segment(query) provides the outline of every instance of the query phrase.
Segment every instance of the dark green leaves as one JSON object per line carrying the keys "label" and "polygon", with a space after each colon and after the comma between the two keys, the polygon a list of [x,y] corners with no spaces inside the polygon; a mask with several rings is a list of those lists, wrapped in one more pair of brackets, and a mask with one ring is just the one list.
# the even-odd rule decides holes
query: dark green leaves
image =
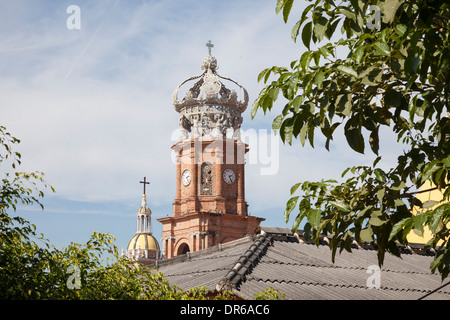
{"label": "dark green leaves", "polygon": [[304,45],[309,49],[310,49],[310,45],[312,34],[312,22],[308,22],[304,27],[302,31],[302,40]]}
{"label": "dark green leaves", "polygon": [[347,122],[345,126],[345,135],[348,143],[351,148],[356,151],[360,153],[364,153],[364,145],[365,147],[364,139],[361,132],[361,126],[359,125],[358,118],[354,117],[347,121]]}
{"label": "dark green leaves", "polygon": [[347,213],[351,211],[351,209],[348,203],[347,204],[344,200],[338,199],[330,201],[329,202],[329,203],[331,206],[340,210],[343,212]]}
{"label": "dark green leaves", "polygon": [[336,70],[343,73],[354,77],[357,78],[358,76],[357,72],[350,66],[349,66],[340,65],[336,67]]}
{"label": "dark green leaves", "polygon": [[313,32],[315,37],[319,42],[322,41],[323,37],[324,37],[327,30],[327,27],[329,22],[325,17],[321,16],[314,21],[314,25]]}
{"label": "dark green leaves", "polygon": [[[266,84],[252,107],[252,117],[259,108],[264,112],[279,108],[279,114],[272,123],[272,129],[279,133],[283,142],[290,144],[297,138],[303,147],[307,141],[314,147],[318,135],[322,134],[326,139],[324,146],[329,151],[335,129],[341,124],[348,146],[357,153],[364,153],[367,141],[374,155],[382,153],[384,141],[381,129],[390,130],[402,145],[399,149],[404,150],[392,167],[382,170],[375,165],[382,158],[378,156],[373,167],[354,166],[345,172],[354,175],[343,182],[303,182],[292,187],[291,194],[301,189],[302,196],[289,203],[285,215],[287,220],[298,203],[298,213],[293,223],[293,231],[304,223],[304,234],[318,244],[319,234],[332,234],[330,245],[333,258],[338,248],[347,250],[352,236],[356,241],[377,242],[379,264],[383,262],[385,251],[399,256],[398,243],[407,244],[407,234],[414,231],[421,232],[427,225],[433,234],[428,246],[435,248],[437,253],[431,269],[438,270],[444,277],[449,273],[450,258],[448,220],[448,206],[430,202],[421,203],[415,194],[424,183],[431,182],[430,188],[442,191],[442,200],[450,197],[450,120],[448,113],[450,66],[450,31],[447,26],[450,19],[450,7],[444,0],[430,6],[428,2],[407,2],[399,0],[369,1],[354,0],[341,2],[315,0],[296,16],[301,18],[292,26],[291,37],[295,42],[299,36],[308,50],[299,49],[298,60],[292,61],[289,68],[274,67],[263,70],[257,78]],[[276,12],[282,12],[285,23],[293,9],[292,1],[278,0]],[[376,24],[372,16],[376,7],[380,8],[381,25]],[[420,206],[426,213],[412,217],[410,208]],[[335,38],[337,24],[342,34]],[[285,100],[279,107],[274,101]],[[281,93],[278,98],[274,88]]]}
{"label": "dark green leaves", "polygon": [[373,45],[375,49],[375,53],[379,55],[383,55],[389,57],[390,55],[390,49],[387,43],[386,42],[378,41],[373,44]]}
{"label": "dark green leaves", "polygon": [[282,10],[283,10],[283,18],[286,23],[287,21],[294,1],[292,0],[277,0],[276,10],[275,8],[275,10],[277,14]]}
{"label": "dark green leaves", "polygon": [[395,108],[400,107],[402,96],[402,94],[401,93],[397,91],[392,89],[388,89],[384,94],[384,102],[386,106]]}
{"label": "dark green leaves", "polygon": [[286,205],[286,209],[284,213],[284,216],[286,223],[289,219],[290,214],[292,211],[296,206],[299,196],[297,196],[290,199],[289,200]]}
{"label": "dark green leaves", "polygon": [[317,229],[319,228],[321,220],[321,211],[317,209],[312,209],[308,211],[307,220],[309,224],[310,224],[312,228]]}

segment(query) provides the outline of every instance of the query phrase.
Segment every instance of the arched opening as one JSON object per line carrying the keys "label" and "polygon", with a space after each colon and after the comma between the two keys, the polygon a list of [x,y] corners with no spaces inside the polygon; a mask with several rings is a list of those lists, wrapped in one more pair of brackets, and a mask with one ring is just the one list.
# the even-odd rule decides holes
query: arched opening
{"label": "arched opening", "polygon": [[190,252],[190,248],[189,248],[188,244],[184,243],[180,245],[177,252],[177,256],[185,254],[188,252]]}

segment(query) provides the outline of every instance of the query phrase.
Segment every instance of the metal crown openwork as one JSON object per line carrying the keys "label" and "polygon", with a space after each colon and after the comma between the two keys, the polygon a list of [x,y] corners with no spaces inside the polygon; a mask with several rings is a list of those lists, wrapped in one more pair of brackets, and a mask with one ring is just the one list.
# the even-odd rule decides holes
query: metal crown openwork
{"label": "metal crown openwork", "polygon": [[[204,72],[200,75],[192,77],[182,82],[175,90],[172,95],[173,105],[175,109],[180,115],[179,121],[181,132],[180,137],[180,141],[192,138],[208,137],[224,138],[230,134],[235,140],[240,140],[240,129],[242,122],[242,113],[246,110],[249,100],[247,91],[237,82],[229,78],[220,76],[217,72],[218,67],[216,58],[210,55],[204,57],[201,68]],[[190,82],[194,82],[193,86],[186,90],[184,97],[180,101],[178,98],[178,93],[181,87]],[[229,89],[224,85],[222,81],[227,81],[237,86],[240,90],[242,94],[242,98],[238,99],[238,95],[234,89]]]}

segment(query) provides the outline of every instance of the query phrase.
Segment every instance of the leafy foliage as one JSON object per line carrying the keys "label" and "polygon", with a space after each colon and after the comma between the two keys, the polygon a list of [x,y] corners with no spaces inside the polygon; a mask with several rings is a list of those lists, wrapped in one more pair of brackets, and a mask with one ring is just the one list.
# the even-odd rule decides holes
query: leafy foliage
{"label": "leafy foliage", "polygon": [[268,287],[262,292],[255,294],[255,300],[280,300],[284,299],[285,295],[285,294],[276,289],[272,288],[273,287]]}
{"label": "leafy foliage", "polygon": [[[103,300],[135,300],[139,299],[166,300],[174,299],[181,300],[192,300],[207,299],[208,288],[196,288],[186,291],[168,282],[161,273],[142,266],[134,261],[126,258],[120,257],[112,235],[94,232],[89,241],[85,244],[72,243],[66,248],[59,250],[49,244],[47,240],[35,233],[35,227],[23,219],[19,218],[12,219],[3,212],[0,217],[0,291],[0,298],[5,299],[46,299]],[[228,291],[215,296],[215,299],[232,299],[233,297]],[[111,255],[106,264],[102,258],[106,255]],[[76,267],[80,272],[77,280],[75,272]],[[72,285],[79,281],[78,288]],[[39,246],[33,239],[41,241]]]}
{"label": "leafy foliage", "polygon": [[[413,229],[422,230],[425,225],[433,232],[433,239],[427,244],[438,251],[430,268],[434,273],[437,269],[444,279],[450,273],[450,258],[449,239],[450,204],[443,201],[450,196],[450,118],[448,112],[450,93],[449,69],[450,65],[450,6],[447,1],[403,0],[345,0],[337,2],[332,0],[308,0],[308,4],[292,29],[291,36],[295,42],[299,37],[308,50],[287,67],[273,66],[262,71],[257,78],[266,84],[252,106],[252,117],[260,108],[265,113],[273,108],[280,94],[288,101],[281,112],[274,120],[272,126],[284,143],[292,144],[293,138],[299,139],[303,147],[307,141],[314,148],[314,135],[320,132],[326,139],[325,147],[328,151],[336,129],[342,127],[348,144],[355,152],[364,153],[368,145],[376,158],[372,166],[357,166],[347,169],[343,175],[352,174],[343,184],[334,180],[298,183],[291,188],[291,196],[299,189],[304,193],[303,197],[295,196],[288,201],[284,215],[287,223],[293,210],[298,206],[298,213],[293,224],[294,232],[306,220],[304,231],[318,243],[320,233],[331,234],[330,244],[333,259],[338,249],[351,251],[350,244],[352,240],[376,243],[379,263],[381,267],[386,252],[400,256],[397,244],[407,244],[406,234]],[[390,129],[397,135],[397,139],[408,147],[398,159],[397,165],[386,172],[378,168],[380,140],[379,132],[382,126]],[[439,207],[426,209],[423,215],[412,216],[412,206],[424,207],[417,197],[418,189],[429,180],[435,189],[442,190],[443,196]],[[293,1],[277,0],[276,11],[287,22],[293,6]],[[347,52],[346,57],[340,57],[341,52]]]}
{"label": "leafy foliage", "polygon": [[[208,289],[204,287],[194,288],[187,291],[169,283],[162,273],[145,267],[134,261],[120,256],[112,235],[94,232],[85,244],[72,243],[67,247],[60,250],[53,246],[43,235],[36,232],[36,227],[21,217],[10,217],[8,210],[16,211],[18,204],[28,205],[37,204],[44,208],[39,199],[45,195],[39,186],[49,187],[43,179],[44,173],[12,172],[4,172],[0,192],[0,299],[51,299],[100,300],[113,299],[126,300],[133,299],[172,300],[201,300],[210,299]],[[21,154],[13,151],[13,146],[21,142],[9,134],[4,127],[0,126],[0,163],[11,161],[12,168],[16,169],[20,163]],[[215,295],[214,300],[232,300],[236,297],[232,292],[226,291]],[[270,294],[261,298],[276,299],[279,295]]]}

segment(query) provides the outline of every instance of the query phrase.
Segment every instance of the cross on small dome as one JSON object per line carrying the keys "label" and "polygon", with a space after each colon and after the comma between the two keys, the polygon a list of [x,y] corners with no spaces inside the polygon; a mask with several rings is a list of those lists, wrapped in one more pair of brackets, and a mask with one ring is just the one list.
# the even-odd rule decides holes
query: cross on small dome
{"label": "cross on small dome", "polygon": [[144,186],[143,191],[144,196],[146,193],[146,184],[150,184],[151,183],[146,181],[146,177],[144,177],[144,181],[140,181],[140,184],[141,182]]}
{"label": "cross on small dome", "polygon": [[211,50],[214,46],[211,42],[211,40],[208,40],[208,44],[207,42],[206,45],[208,48],[208,53],[211,57]]}

